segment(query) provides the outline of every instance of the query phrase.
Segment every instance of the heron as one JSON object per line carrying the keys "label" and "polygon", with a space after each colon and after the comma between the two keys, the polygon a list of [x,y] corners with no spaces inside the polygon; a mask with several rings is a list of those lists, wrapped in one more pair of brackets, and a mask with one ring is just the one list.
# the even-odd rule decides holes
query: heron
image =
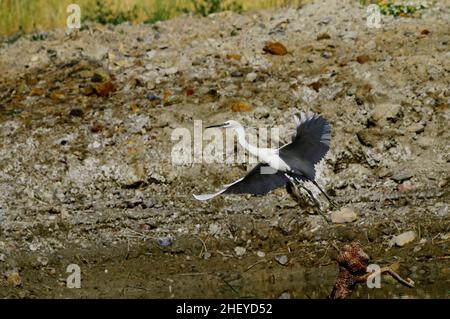
{"label": "heron", "polygon": [[[321,187],[317,183],[315,178],[316,174],[315,165],[323,159],[329,150],[331,139],[331,128],[328,122],[321,116],[312,112],[302,113],[293,116],[296,124],[296,132],[292,137],[292,141],[277,149],[273,148],[259,148],[247,142],[245,136],[245,129],[239,122],[232,120],[227,121],[222,124],[208,126],[206,129],[215,128],[224,128],[236,130],[238,143],[251,154],[257,158],[259,163],[254,167],[243,177],[232,183],[226,185],[219,191],[211,194],[193,195],[197,200],[204,201],[209,200],[221,194],[243,194],[245,193],[259,195],[265,194],[276,188],[282,187],[290,183],[293,185],[308,181],[312,182],[328,200],[332,205],[333,203],[329,197]],[[311,192],[305,188],[311,197],[315,200]]]}

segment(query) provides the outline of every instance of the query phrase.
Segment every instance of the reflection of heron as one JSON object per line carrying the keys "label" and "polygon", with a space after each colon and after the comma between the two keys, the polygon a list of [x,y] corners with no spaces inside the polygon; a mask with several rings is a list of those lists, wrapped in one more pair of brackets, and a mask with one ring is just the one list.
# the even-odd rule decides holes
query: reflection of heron
{"label": "reflection of heron", "polygon": [[[330,148],[331,132],[330,126],[324,118],[309,111],[307,114],[301,113],[300,117],[294,116],[296,123],[297,129],[296,133],[291,142],[278,149],[262,148],[258,148],[248,143],[245,138],[245,131],[242,125],[235,121],[231,120],[219,125],[214,125],[206,128],[233,128],[237,133],[239,144],[247,150],[260,161],[247,175],[231,184],[225,185],[224,189],[212,194],[194,195],[195,198],[202,201],[210,199],[220,194],[235,193],[265,194],[273,189],[281,187],[289,183],[296,188],[296,183],[300,185],[301,182],[310,181],[324,194],[327,199],[331,202],[330,198],[315,181],[315,165],[323,158]],[[303,187],[308,193],[314,199],[310,191]]]}

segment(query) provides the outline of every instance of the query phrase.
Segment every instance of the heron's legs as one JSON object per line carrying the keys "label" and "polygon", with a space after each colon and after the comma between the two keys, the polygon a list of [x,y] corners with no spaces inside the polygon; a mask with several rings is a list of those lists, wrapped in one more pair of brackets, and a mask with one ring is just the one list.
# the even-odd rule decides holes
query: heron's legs
{"label": "heron's legs", "polygon": [[296,178],[295,179],[298,183],[299,186],[307,192],[314,202],[318,210],[319,215],[320,215],[324,218],[327,223],[330,223],[329,220],[322,210],[320,204],[316,198],[314,196],[310,190],[303,185],[302,184],[300,179]]}
{"label": "heron's legs", "polygon": [[323,212],[322,212],[320,204],[318,201],[309,189],[305,187],[300,179],[296,177],[293,177],[287,174],[284,175],[289,179],[291,184],[294,188],[297,193],[299,193],[298,188],[298,186],[305,190],[314,203],[314,204],[317,208],[318,213],[324,218],[327,223],[329,223],[329,221]]}
{"label": "heron's legs", "polygon": [[330,198],[325,192],[318,184],[315,180],[310,180],[321,192],[327,199],[332,206],[336,208],[338,207]]}

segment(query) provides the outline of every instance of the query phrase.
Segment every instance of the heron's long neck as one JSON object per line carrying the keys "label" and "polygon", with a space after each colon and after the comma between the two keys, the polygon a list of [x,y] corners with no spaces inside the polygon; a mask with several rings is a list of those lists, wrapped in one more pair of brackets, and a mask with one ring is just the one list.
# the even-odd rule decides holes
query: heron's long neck
{"label": "heron's long neck", "polygon": [[257,157],[258,157],[258,148],[252,145],[246,141],[245,136],[245,131],[243,127],[242,126],[238,126],[240,127],[235,128],[238,137],[238,141],[241,146],[247,150],[253,155]]}

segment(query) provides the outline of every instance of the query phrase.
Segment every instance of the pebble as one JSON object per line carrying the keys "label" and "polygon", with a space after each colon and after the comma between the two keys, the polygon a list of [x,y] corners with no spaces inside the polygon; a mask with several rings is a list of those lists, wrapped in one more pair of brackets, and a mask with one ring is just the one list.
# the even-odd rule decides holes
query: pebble
{"label": "pebble", "polygon": [[157,237],[157,242],[160,246],[165,247],[171,246],[173,244],[172,239],[173,238],[167,237],[159,237],[158,239]]}
{"label": "pebble", "polygon": [[148,94],[146,98],[150,101],[160,101],[161,99],[160,97],[153,94]]}
{"label": "pebble", "polygon": [[322,33],[318,35],[317,38],[318,41],[326,39],[330,39],[332,37],[327,33]]}
{"label": "pebble", "polygon": [[350,223],[356,220],[357,219],[357,215],[353,209],[347,207],[343,207],[338,211],[332,212],[330,215],[331,221],[334,223]]}
{"label": "pebble", "polygon": [[355,40],[358,38],[358,32],[356,31],[350,31],[346,33],[343,37],[344,39]]}
{"label": "pebble", "polygon": [[258,75],[256,73],[252,72],[250,73],[248,73],[246,77],[246,81],[251,82],[253,82],[257,79]]}
{"label": "pebble", "polygon": [[321,55],[323,58],[328,59],[332,57],[333,55],[331,52],[327,51],[323,52]]}
{"label": "pebble", "polygon": [[370,61],[370,57],[367,55],[361,55],[356,57],[356,61],[360,64],[362,64],[366,63]]}
{"label": "pebble", "polygon": [[83,52],[85,56],[91,59],[100,61],[104,59],[108,54],[109,50],[107,47],[99,45],[94,45],[85,49],[84,52]]}
{"label": "pebble", "polygon": [[209,232],[211,235],[215,235],[219,234],[220,230],[221,232],[221,227],[217,224],[215,223],[213,223],[209,225]]}
{"label": "pebble", "polygon": [[249,105],[243,102],[239,101],[236,101],[231,104],[231,108],[232,112],[250,112],[252,109]]}
{"label": "pebble", "polygon": [[375,122],[381,126],[383,126],[385,120],[396,117],[400,110],[400,106],[399,104],[389,103],[381,103],[376,106],[371,115],[371,117]]}
{"label": "pebble", "polygon": [[395,245],[399,247],[402,247],[411,242],[415,240],[417,236],[415,232],[416,231],[408,231],[396,236],[395,236],[390,240],[389,245],[391,247]]}
{"label": "pebble", "polygon": [[259,251],[256,253],[258,257],[263,258],[267,255],[262,251]]}
{"label": "pebble", "polygon": [[243,256],[246,252],[246,248],[238,246],[234,249],[236,255],[239,256]]}
{"label": "pebble", "polygon": [[243,76],[242,72],[238,71],[234,71],[230,74],[232,78],[233,77],[241,77]]}
{"label": "pebble", "polygon": [[211,258],[212,254],[209,252],[204,252],[203,254],[203,258],[206,260],[210,258]]}
{"label": "pebble", "polygon": [[282,265],[286,265],[288,262],[288,257],[286,255],[282,255],[280,256],[276,256],[275,258],[278,263]]}
{"label": "pebble", "polygon": [[264,52],[275,55],[286,55],[288,52],[286,48],[282,43],[278,42],[269,42],[264,46],[263,50]]}
{"label": "pebble", "polygon": [[279,297],[278,299],[291,299],[291,296],[289,292],[283,292]]}
{"label": "pebble", "polygon": [[406,181],[397,186],[397,190],[402,193],[408,192],[409,191],[413,189],[414,189],[414,187],[410,181]]}
{"label": "pebble", "polygon": [[49,265],[48,264],[49,261],[47,257],[39,256],[37,259],[38,263],[42,265],[43,266]]}
{"label": "pebble", "polygon": [[79,109],[75,108],[71,110],[69,114],[70,116],[77,117],[82,117],[84,113],[81,109]]}
{"label": "pebble", "polygon": [[413,177],[413,173],[410,171],[402,171],[398,173],[397,173],[392,176],[391,175],[391,179],[397,182],[403,182],[403,181],[411,179]]}

